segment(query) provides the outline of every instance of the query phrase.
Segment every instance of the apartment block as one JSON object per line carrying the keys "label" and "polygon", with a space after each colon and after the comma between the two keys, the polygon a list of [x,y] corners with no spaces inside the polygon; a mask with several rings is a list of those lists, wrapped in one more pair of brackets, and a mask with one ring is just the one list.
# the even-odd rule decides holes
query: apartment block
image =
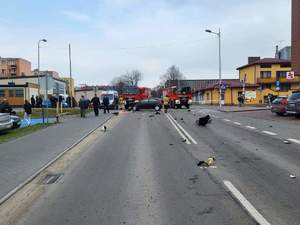
{"label": "apartment block", "polygon": [[31,66],[31,62],[21,58],[1,58],[0,56],[0,77],[16,77],[27,76],[32,75]]}

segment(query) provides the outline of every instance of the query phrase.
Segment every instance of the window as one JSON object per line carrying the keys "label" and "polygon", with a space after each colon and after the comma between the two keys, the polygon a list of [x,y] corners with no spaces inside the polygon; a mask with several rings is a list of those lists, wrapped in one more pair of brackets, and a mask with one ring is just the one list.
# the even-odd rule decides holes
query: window
{"label": "window", "polygon": [[18,97],[23,97],[24,96],[24,92],[23,89],[16,89],[15,92],[15,96]]}
{"label": "window", "polygon": [[271,84],[262,84],[261,87],[262,90],[267,89],[271,89]]}
{"label": "window", "polygon": [[9,97],[14,97],[15,95],[15,91],[12,89],[10,89],[9,92]]}
{"label": "window", "polygon": [[262,68],[271,68],[273,66],[270,64],[264,64],[259,66]]}
{"label": "window", "polygon": [[271,78],[271,71],[261,71],[260,73],[260,77],[263,78]]}
{"label": "window", "polygon": [[286,78],[287,72],[285,71],[278,71],[277,70],[276,75],[278,79],[281,78]]}
{"label": "window", "polygon": [[5,90],[1,89],[0,90],[0,97],[5,97]]}
{"label": "window", "polygon": [[290,89],[290,84],[281,84],[280,87],[280,91],[289,91]]}

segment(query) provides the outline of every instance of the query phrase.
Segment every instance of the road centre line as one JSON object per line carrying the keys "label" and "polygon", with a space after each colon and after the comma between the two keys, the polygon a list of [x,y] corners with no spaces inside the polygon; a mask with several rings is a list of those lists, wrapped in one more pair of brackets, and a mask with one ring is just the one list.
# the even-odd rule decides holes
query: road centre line
{"label": "road centre line", "polygon": [[193,144],[198,144],[193,138],[176,120],[169,114],[168,115],[171,120],[173,120],[173,121],[184,134]]}
{"label": "road centre line", "polygon": [[245,126],[245,127],[253,130],[256,129],[255,127],[251,126]]}
{"label": "road centre line", "polygon": [[230,181],[223,180],[225,181],[223,181],[225,185],[236,199],[238,200],[247,211],[255,220],[258,224],[263,225],[271,225],[255,208],[239,191]]}
{"label": "road centre line", "polygon": [[165,113],[167,114],[165,114],[168,119],[169,119],[171,123],[179,134],[180,134],[181,137],[187,141],[184,143],[188,144],[192,144],[191,143],[188,139],[176,125],[169,116],[169,114]]}
{"label": "road centre line", "polygon": [[278,135],[279,134],[268,131],[263,131],[261,132],[269,135],[274,136]]}
{"label": "road centre line", "polygon": [[240,127],[241,123],[237,122],[234,122],[235,125],[239,125]]}
{"label": "road centre line", "polygon": [[287,139],[288,141],[298,144],[300,144],[300,140],[294,139]]}
{"label": "road centre line", "polygon": [[227,119],[222,119],[227,122],[231,122],[231,120]]}

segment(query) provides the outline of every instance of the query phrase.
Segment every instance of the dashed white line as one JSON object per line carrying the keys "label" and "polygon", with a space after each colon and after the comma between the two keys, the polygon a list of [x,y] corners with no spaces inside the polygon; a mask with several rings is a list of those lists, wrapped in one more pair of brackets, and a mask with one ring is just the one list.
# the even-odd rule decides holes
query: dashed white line
{"label": "dashed white line", "polygon": [[228,119],[224,119],[225,120],[223,121],[230,122],[232,121]]}
{"label": "dashed white line", "polygon": [[237,122],[234,122],[235,125],[239,125],[240,127],[241,123]]}
{"label": "dashed white line", "polygon": [[278,135],[279,134],[268,131],[263,131],[261,132],[269,135],[274,136]]}
{"label": "dashed white line", "polygon": [[223,181],[225,185],[236,199],[237,199],[248,212],[256,221],[258,224],[263,225],[271,225],[255,208],[239,191],[230,181]]}
{"label": "dashed white line", "polygon": [[249,129],[255,130],[256,128],[252,126],[244,126]]}
{"label": "dashed white line", "polygon": [[294,139],[287,139],[288,141],[298,144],[300,144],[300,140]]}

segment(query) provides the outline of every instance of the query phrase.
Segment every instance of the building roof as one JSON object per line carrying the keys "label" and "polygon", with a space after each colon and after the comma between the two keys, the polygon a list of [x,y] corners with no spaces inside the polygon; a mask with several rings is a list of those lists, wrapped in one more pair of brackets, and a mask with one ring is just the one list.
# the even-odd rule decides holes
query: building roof
{"label": "building roof", "polygon": [[[223,80],[223,82],[221,83],[225,84],[226,88],[242,88],[244,84],[242,84],[244,83],[238,80]],[[204,91],[214,89],[218,89],[219,87],[219,83],[215,83],[217,84],[213,84],[203,88],[196,90],[199,91]],[[248,88],[256,88],[260,86],[256,84],[253,84],[245,83],[245,87]]]}
{"label": "building roof", "polygon": [[[9,77],[11,76],[7,77],[9,76],[4,77],[0,77],[0,80],[8,80],[12,81],[16,79],[25,79],[32,78],[36,78],[40,77],[41,78],[46,76],[44,75],[39,75],[41,76],[35,75],[24,75],[26,76],[21,76]],[[52,77],[54,80],[66,83],[66,81],[59,78],[53,77],[52,75]]]}
{"label": "building roof", "polygon": [[247,64],[236,69],[238,70],[248,67],[256,65],[260,65],[273,64],[278,64],[286,66],[291,66],[291,61],[289,60],[280,59],[272,58],[264,58]]}

